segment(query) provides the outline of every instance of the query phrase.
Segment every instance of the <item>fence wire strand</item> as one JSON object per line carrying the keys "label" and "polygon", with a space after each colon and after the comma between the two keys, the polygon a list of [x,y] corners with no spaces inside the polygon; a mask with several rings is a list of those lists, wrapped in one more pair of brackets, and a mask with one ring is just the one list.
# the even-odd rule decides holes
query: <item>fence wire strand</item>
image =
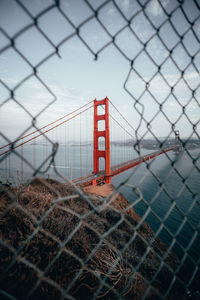
{"label": "fence wire strand", "polygon": [[[56,0],[46,1],[38,0],[34,2],[22,0],[3,0],[0,4],[0,14],[11,12],[14,20],[0,21],[0,63],[8,59],[11,51],[13,56],[13,62],[6,62],[12,66],[11,71],[1,70],[0,87],[1,95],[0,112],[4,113],[6,106],[10,105],[23,111],[27,124],[14,140],[2,128],[0,132],[1,146],[5,144],[9,145],[8,151],[0,157],[1,171],[11,155],[20,158],[22,164],[30,167],[33,176],[18,186],[13,186],[2,180],[1,185],[0,251],[1,255],[0,294],[2,299],[199,299],[200,257],[194,257],[190,251],[195,242],[198,249],[200,241],[200,222],[194,222],[191,218],[191,213],[200,209],[199,191],[193,190],[191,180],[193,172],[200,173],[199,152],[195,157],[189,149],[194,137],[199,141],[199,118],[191,118],[190,109],[194,106],[197,114],[200,107],[199,99],[200,83],[200,3],[196,0],[150,0],[120,1],[116,0],[98,1],[89,0],[77,1],[76,10],[71,9],[72,1]],[[63,60],[64,47],[76,38],[86,48],[92,59],[99,62],[102,53],[111,47],[117,51],[128,67],[126,76],[120,87],[132,101],[132,115],[137,117],[134,145],[135,152],[141,157],[141,145],[149,135],[161,150],[175,131],[181,119],[185,118],[192,129],[186,139],[178,139],[185,154],[192,164],[192,168],[186,177],[180,172],[178,156],[172,156],[167,153],[163,154],[171,166],[165,169],[165,176],[160,177],[154,168],[154,161],[144,161],[145,172],[134,186],[131,179],[137,172],[137,168],[132,169],[127,178],[118,183],[110,195],[106,197],[88,195],[70,179],[64,177],[56,166],[55,160],[59,145],[42,131],[37,121],[57,102],[58,95],[43,77],[42,68],[48,66],[55,57]],[[37,167],[20,152],[16,150],[18,141],[29,135],[33,130],[44,136],[46,144],[51,145],[51,151]],[[39,111],[31,110],[18,94],[28,81],[34,79],[41,86],[47,99]],[[33,52],[37,52],[40,47],[42,56],[34,60],[30,52],[20,47],[20,40],[31,38],[31,31],[37,33]],[[41,22],[47,17],[56,28],[56,22],[62,20],[62,26],[70,29],[68,33],[62,35],[58,30],[55,38]],[[152,126],[161,116],[171,128],[164,140],[159,138]],[[155,183],[156,190],[149,201],[140,186],[145,183],[149,175]],[[175,172],[181,187],[176,195],[169,189],[168,182]],[[172,120],[165,108],[170,105],[172,97],[178,111],[177,118]],[[159,215],[156,202],[167,196],[169,204],[164,213]],[[177,204],[186,192],[192,199],[187,208]],[[180,242],[179,235],[186,225],[188,229],[189,243]],[[179,220],[175,229],[170,226],[168,219],[176,210]],[[150,118],[147,113],[149,105],[144,100],[148,96],[156,107]],[[51,168],[59,180],[47,179],[43,178]],[[182,87],[189,95],[186,101],[181,100],[178,92]],[[131,203],[126,202],[121,194],[126,189],[133,199]],[[177,72],[175,77],[166,74],[165,68],[170,67]],[[140,62],[144,58],[148,63],[148,77]],[[127,42],[134,46],[130,53],[127,49],[123,37],[126,33]],[[116,17],[111,26],[106,17],[109,12]],[[94,43],[90,34],[97,27],[97,38]],[[149,226],[149,219],[153,219],[157,225],[153,231]],[[139,204],[144,208],[140,217],[135,213]],[[155,87],[166,90],[160,98]],[[165,245],[160,239],[162,232],[168,241]],[[137,26],[140,17],[144,27],[143,31]],[[141,84],[140,93],[135,88],[135,82]],[[150,9],[155,9],[157,18],[150,13]],[[156,47],[160,48],[162,53],[156,52]],[[14,80],[10,74],[18,74]],[[20,73],[25,67],[26,73]],[[175,254],[175,247],[179,254]]]}

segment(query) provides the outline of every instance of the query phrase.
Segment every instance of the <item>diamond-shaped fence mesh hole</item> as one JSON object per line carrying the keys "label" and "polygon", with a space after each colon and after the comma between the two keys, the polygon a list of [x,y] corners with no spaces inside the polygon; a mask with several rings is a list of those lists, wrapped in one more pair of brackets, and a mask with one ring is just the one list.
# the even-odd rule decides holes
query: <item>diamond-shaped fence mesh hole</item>
{"label": "diamond-shaped fence mesh hole", "polygon": [[195,4],[195,1],[189,1],[191,2],[185,1],[184,2],[182,6],[182,9],[184,12],[188,20],[188,21],[192,23],[199,15],[199,11],[197,6],[198,2],[197,0]]}
{"label": "diamond-shaped fence mesh hole", "polygon": [[[74,229],[78,224],[80,220],[79,219],[79,218],[59,208],[55,207],[53,210],[44,221],[43,224],[43,228],[48,232],[49,232],[54,235],[59,239],[62,241],[65,241],[68,237],[70,234],[70,232],[74,230]],[[56,219],[57,221],[55,225],[54,222],[51,221]]]}
{"label": "diamond-shaped fence mesh hole", "polygon": [[[56,261],[54,263],[50,269],[46,274],[47,278],[51,279],[58,283],[62,288],[66,289],[75,276],[81,265],[80,264],[77,260],[67,253],[63,251]],[[68,274],[68,276],[63,276],[63,274]],[[58,273],[58,268],[61,271],[59,272]]]}
{"label": "diamond-shaped fence mesh hole", "polygon": [[169,55],[169,52],[158,37],[156,34],[147,44],[146,49],[146,50],[150,56],[153,60],[158,66],[162,64]]}
{"label": "diamond-shaped fence mesh hole", "polygon": [[[1,172],[1,178],[0,180],[3,182],[7,182],[13,185],[17,185],[23,182],[23,178],[28,178],[29,174],[33,173],[34,168],[29,167],[29,163],[30,165],[31,163],[30,157],[31,153],[29,153],[28,158],[28,164],[24,162],[24,160],[20,157],[24,154],[24,150],[23,146],[20,150],[16,150],[16,152],[11,152],[9,154],[6,158],[4,158],[2,165],[4,167]],[[6,150],[8,149],[7,147]]]}
{"label": "diamond-shaped fence mesh hole", "polygon": [[124,30],[117,35],[116,39],[116,43],[120,49],[129,59],[137,57],[137,55],[143,47],[141,42],[136,38],[129,28],[125,28]]}
{"label": "diamond-shaped fence mesh hole", "polygon": [[181,229],[180,233],[178,234],[177,239],[184,248],[188,247],[191,242],[193,235],[194,237],[195,232],[191,226],[189,222],[185,222],[182,228]]}
{"label": "diamond-shaped fence mesh hole", "polygon": [[[164,44],[166,48],[170,50],[173,49],[176,44],[180,42],[180,38],[175,32],[173,28],[169,22],[167,22],[161,27],[158,34],[161,40]],[[170,39],[168,38],[170,35]]]}
{"label": "diamond-shaped fence mesh hole", "polygon": [[50,102],[54,99],[45,86],[34,76],[32,76],[32,77],[24,82],[17,90],[15,94],[15,96],[19,103],[21,104],[27,109],[32,112],[33,117],[34,116],[36,115],[46,107],[48,106]]}
{"label": "diamond-shaped fence mesh hole", "polygon": [[154,213],[151,211],[151,207],[150,205],[150,210],[147,215],[144,220],[147,224],[151,224],[151,229],[155,232],[159,229],[161,225],[160,221],[159,216],[158,216]]}
{"label": "diamond-shaped fence mesh hole", "polygon": [[[60,248],[59,244],[49,237],[44,233],[39,231],[30,241],[23,250],[20,254],[22,256],[35,265],[41,270],[44,270],[55,256],[58,252]],[[40,254],[38,257],[38,246],[40,250]],[[48,252],[48,256],[46,255]]]}
{"label": "diamond-shaped fence mesh hole", "polygon": [[109,42],[110,42],[111,38],[109,36],[99,23],[97,21],[94,17],[93,19],[88,22],[82,27],[81,26],[80,35],[91,49],[92,49],[92,51],[96,53],[97,52]]}
{"label": "diamond-shaped fence mesh hole", "polygon": [[70,0],[66,1],[61,1],[60,6],[61,9],[67,17],[74,25],[78,27],[79,25],[93,15],[93,11],[90,8],[85,1],[79,0],[76,1]]}
{"label": "diamond-shaped fence mesh hole", "polygon": [[151,24],[147,19],[142,11],[138,15],[132,19],[131,26],[132,29],[141,41],[141,42],[145,43],[154,35],[156,31]]}
{"label": "diamond-shaped fence mesh hole", "polygon": [[[165,229],[166,227],[169,233],[170,233],[172,237],[176,234],[179,229],[184,221],[183,218],[183,216],[178,206],[175,206],[171,212],[170,213],[168,217],[165,221],[164,223],[165,225]],[[175,229],[172,225],[172,223],[175,218],[176,220],[176,227]],[[182,239],[182,235],[181,233],[181,237]]]}
{"label": "diamond-shaped fence mesh hole", "polygon": [[[172,247],[172,252],[176,253],[176,254],[178,258],[179,259],[181,259],[179,260],[183,259],[184,255],[184,250],[179,243],[176,242]],[[179,277],[177,280],[180,281]]]}
{"label": "diamond-shaped fence mesh hole", "polygon": [[141,0],[140,2],[136,1],[126,2],[128,1],[115,0],[117,1],[115,1],[119,9],[125,17],[129,20],[131,20],[135,14],[141,10]]}
{"label": "diamond-shaped fence mesh hole", "polygon": [[199,42],[196,38],[191,30],[187,32],[184,36],[183,43],[188,52],[190,56],[194,56],[199,50]]}
{"label": "diamond-shaped fence mesh hole", "polygon": [[[146,53],[143,51],[140,55],[136,57],[134,64],[134,66],[133,66],[139,74],[140,76],[144,78],[144,80],[148,82],[156,73],[158,70],[157,66],[156,66]],[[144,67],[145,65],[145,69]]]}
{"label": "diamond-shaped fence mesh hole", "polygon": [[[160,270],[159,271],[159,272],[156,277],[155,283],[155,287],[157,287],[163,296],[168,290],[168,293],[170,289],[170,285],[173,279],[173,273],[171,271],[170,272],[166,266],[162,266]],[[162,282],[165,282],[165,285],[162,287],[161,287],[157,284],[156,284],[158,279],[161,279]]]}
{"label": "diamond-shaped fence mesh hole", "polygon": [[[185,115],[185,114],[182,114],[182,115],[176,123],[177,128],[182,128],[182,130],[184,130],[188,129],[188,130],[190,133],[191,135],[193,132],[193,124],[191,124],[191,123]],[[186,114],[187,116],[187,108],[186,110]],[[186,148],[187,150],[187,145],[185,146]]]}
{"label": "diamond-shaped fence mesh hole", "polygon": [[183,71],[191,62],[191,58],[185,50],[183,46],[181,45],[183,44],[178,44],[173,51],[172,56],[173,60],[177,63],[176,64],[181,71]]}
{"label": "diamond-shaped fence mesh hole", "polygon": [[[193,260],[189,257],[187,257],[185,261],[185,265],[183,265],[180,269],[180,278],[187,284],[188,280],[189,281],[195,270],[195,264]],[[187,265],[188,267],[186,268],[185,266]]]}
{"label": "diamond-shaped fence mesh hole", "polygon": [[[20,207],[15,207],[14,205],[7,213],[2,219],[1,217],[1,227],[6,226],[6,224],[9,224],[9,228],[8,226],[4,231],[3,236],[1,237],[3,241],[4,241],[10,246],[17,250],[27,238],[29,236],[33,233],[35,225],[36,225],[35,221],[25,213],[24,212]],[[4,204],[4,209],[10,203],[6,201],[6,202],[2,203]],[[19,232],[19,228],[23,228],[23,234],[21,230],[21,235]],[[16,220],[16,223],[12,222]]]}
{"label": "diamond-shaped fence mesh hole", "polygon": [[56,8],[53,9],[39,18],[38,24],[41,29],[55,45],[57,44],[74,32],[74,28],[72,26],[66,19]]}
{"label": "diamond-shaped fence mesh hole", "polygon": [[158,112],[159,110],[159,106],[153,98],[148,92],[145,92],[141,98],[140,99],[140,103],[145,107],[143,116],[146,121],[149,122],[151,121]]}
{"label": "diamond-shaped fence mesh hole", "polygon": [[[3,52],[0,56],[1,65],[1,69],[0,72],[2,81],[10,88],[14,88],[17,84],[33,72],[31,68],[24,60],[13,48],[9,48],[6,52],[6,56]],[[15,68],[13,68],[13,65],[15,65]]]}
{"label": "diamond-shaped fence mesh hole", "polygon": [[[47,141],[43,139],[42,141],[38,141],[39,146],[37,147],[35,142],[28,143],[17,149],[8,156],[5,160],[5,165],[10,166],[9,171],[3,170],[1,176],[5,178],[14,185],[18,185],[25,182],[26,178],[30,178],[31,174],[38,168],[37,175],[43,178],[43,174],[40,173],[40,171],[45,171],[49,165],[50,159],[44,164],[45,159],[46,160],[47,156],[51,156],[52,150],[52,146]],[[40,194],[35,193],[35,198]],[[23,138],[20,142],[24,142]],[[27,198],[29,193],[26,193]],[[46,195],[46,199],[49,197]],[[41,163],[43,165],[41,168]],[[34,192],[33,194],[30,196],[34,195]],[[18,145],[19,143],[15,144]],[[35,158],[38,157],[38,159]]]}
{"label": "diamond-shaped fence mesh hole", "polygon": [[199,85],[200,85],[199,74],[194,67],[195,66],[190,65],[185,71],[183,76],[189,86],[191,90],[196,90]]}
{"label": "diamond-shaped fence mesh hole", "polygon": [[186,113],[188,117],[193,124],[195,124],[197,120],[200,115],[200,106],[196,100],[194,99],[192,99],[189,103],[186,108]]}
{"label": "diamond-shaped fence mesh hole", "polygon": [[[183,168],[179,162],[178,160],[177,163],[179,167],[179,172],[181,175],[184,179],[187,179],[187,182],[190,182],[189,188],[192,183],[191,174],[188,178],[188,173],[189,175],[191,171],[196,168],[198,172],[199,160],[199,154],[195,152],[190,152],[186,151],[186,155],[185,157],[187,165],[187,169]],[[190,189],[189,192],[192,193],[192,196],[195,201],[198,201],[198,198],[195,197],[195,193],[198,193],[198,186],[196,180],[195,183],[195,187],[194,191]],[[184,146],[184,147],[187,151],[187,148],[188,140],[183,138]],[[192,166],[190,163],[192,159]],[[183,187],[187,187],[183,185]]]}
{"label": "diamond-shaped fence mesh hole", "polygon": [[[4,104],[0,111],[0,116],[1,132],[9,139],[13,140],[17,138],[24,130],[24,129],[28,128],[31,124],[32,119],[31,118],[18,104],[11,99],[11,100]],[[8,119],[8,115],[10,116]]]}
{"label": "diamond-shaped fence mesh hole", "polygon": [[170,94],[171,90],[168,84],[167,83],[160,74],[156,74],[153,79],[149,82],[149,86],[148,89],[158,103],[162,103]]}
{"label": "diamond-shaped fence mesh hole", "polygon": [[[167,16],[162,7],[159,0],[157,0],[153,1],[146,2],[143,4],[146,4],[144,10],[148,18],[155,27],[158,28],[167,20]],[[162,2],[162,5],[167,6],[168,3],[166,2]]]}
{"label": "diamond-shaped fence mesh hole", "polygon": [[[190,248],[188,252],[191,256],[193,258],[197,261],[199,260],[199,247],[200,239],[200,235],[199,232],[193,242],[192,247]],[[197,275],[199,273],[200,273],[198,269]]]}
{"label": "diamond-shaped fence mesh hole", "polygon": [[174,1],[171,3],[170,4],[162,1],[161,4],[164,5],[164,8],[167,14],[171,16],[170,21],[172,17],[172,16],[171,14],[176,11],[179,7],[179,3],[178,1]]}
{"label": "diamond-shaped fence mesh hole", "polygon": [[[195,153],[191,156],[189,152],[188,151],[188,156],[189,156],[188,160],[191,159],[192,159],[192,168],[189,169],[189,175],[186,176],[186,179],[187,187],[191,188],[190,189],[190,193],[192,196],[194,200],[192,203],[193,205],[194,203],[198,205],[198,206],[200,205],[200,201],[198,197],[197,198],[198,190],[198,185],[197,181],[195,181],[194,188],[194,190],[192,190],[192,182],[193,184],[192,177],[193,175],[197,175],[199,171],[200,163],[200,158],[198,154],[198,153],[193,152]],[[186,141],[186,147],[188,143]],[[195,135],[192,136],[195,137]],[[188,147],[189,149],[189,146]],[[187,147],[186,148],[187,150]]]}
{"label": "diamond-shaped fence mesh hole", "polygon": [[[12,295],[16,298],[20,298],[24,295],[28,294],[29,291],[34,287],[35,283],[38,278],[38,272],[31,267],[29,266],[25,263],[20,261],[16,261],[11,268],[7,276],[7,278],[3,278],[1,283],[3,287],[6,294],[6,298],[8,298],[7,295]],[[31,281],[29,280],[31,277]],[[18,275],[20,274],[21,276]]]}
{"label": "diamond-shaped fence mesh hole", "polygon": [[16,1],[10,0],[3,0],[2,2],[1,0],[0,20],[0,27],[2,27],[8,35],[12,37],[19,31],[23,29],[28,25],[32,23],[32,20],[17,3]]}
{"label": "diamond-shaped fence mesh hole", "polygon": [[[152,203],[151,207],[154,212],[162,219],[163,219],[171,207],[172,205],[170,199],[166,196],[164,192],[161,192],[155,200],[154,203]],[[160,211],[159,206],[161,204],[162,204],[162,208]],[[167,218],[171,221],[172,221],[172,218],[170,217]],[[170,230],[170,226],[169,228],[166,226],[167,229]],[[162,236],[162,233],[159,234]],[[170,239],[172,238],[170,235]],[[173,213],[174,215],[174,212]]]}
{"label": "diamond-shaped fence mesh hole", "polygon": [[[188,213],[186,212],[188,212],[193,204],[193,198],[191,194],[188,190],[187,188],[184,188],[182,193],[181,193],[177,199],[176,203],[177,207],[181,209],[185,214],[187,213],[187,216],[188,220],[194,227],[198,225],[199,221],[196,221],[198,220],[194,218],[194,215],[199,213],[200,209],[200,206],[196,201],[191,211]],[[187,185],[190,187],[192,187],[188,179],[187,181]]]}
{"label": "diamond-shaped fence mesh hole", "polygon": [[[16,39],[16,47],[26,58],[32,65],[36,65],[40,62],[51,53],[52,53],[54,49],[52,46],[46,39],[38,30],[37,28],[33,27],[27,30]],[[38,45],[40,45],[40,51],[38,51]]]}
{"label": "diamond-shaped fence mesh hole", "polygon": [[163,116],[162,112],[158,109],[157,114],[152,113],[152,119],[149,124],[146,125],[147,129],[152,132],[153,135],[159,138],[159,126],[162,127],[163,131],[163,135],[165,136],[169,135],[168,134],[171,130],[171,125],[167,119]]}
{"label": "diamond-shaped fence mesh hole", "polygon": [[177,120],[182,114],[182,108],[177,102],[175,98],[171,95],[170,96],[164,103],[163,102],[162,109],[163,113],[167,116],[167,119],[171,122],[169,123],[174,124]]}
{"label": "diamond-shaped fence mesh hole", "polygon": [[175,85],[181,77],[181,73],[180,72],[171,58],[169,58],[164,62],[161,67],[161,71],[160,71],[162,75],[166,80],[171,87]]}
{"label": "diamond-shaped fence mesh hole", "polygon": [[[133,207],[136,213],[139,214],[140,217],[143,218],[144,218],[145,213],[147,210],[148,206],[145,202],[149,200],[147,199],[141,199],[140,202],[135,201],[135,204],[133,201]],[[148,223],[146,219],[145,222],[147,222]],[[154,230],[153,227],[152,229]]]}
{"label": "diamond-shaped fence mesh hole", "polygon": [[54,0],[45,0],[47,1],[36,0],[34,1],[34,5],[33,6],[31,1],[21,0],[20,1],[23,5],[28,11],[31,15],[31,16],[35,17],[40,14],[41,14],[47,10],[50,7],[55,4]]}
{"label": "diamond-shaped fence mesh hole", "polygon": [[[161,236],[163,243],[164,241],[167,245],[171,245],[171,244],[173,240],[173,236],[169,231],[165,229],[165,226],[160,232],[158,236],[160,238]],[[165,223],[164,221],[164,225],[166,225]]]}
{"label": "diamond-shaped fence mesh hole", "polygon": [[190,89],[184,80],[181,77],[181,80],[177,83],[173,89],[173,95],[176,97],[177,101],[182,107],[187,104],[190,99],[192,95],[192,93]]}
{"label": "diamond-shaped fence mesh hole", "polygon": [[132,70],[128,80],[126,84],[126,87],[131,93],[135,98],[139,98],[144,91],[145,91],[146,85],[145,81],[140,77],[137,74],[137,73]]}
{"label": "diamond-shaped fence mesh hole", "polygon": [[98,15],[99,18],[103,25],[104,25],[111,35],[115,35],[120,29],[126,25],[127,25],[127,23],[116,8],[112,2],[110,2],[104,6],[103,7],[103,8],[99,10]]}
{"label": "diamond-shaped fence mesh hole", "polygon": [[[187,31],[190,27],[190,25],[184,15],[181,9],[179,7],[172,15],[170,20],[172,24],[175,28],[180,36],[183,36]],[[177,18],[180,21],[178,22],[177,23]]]}

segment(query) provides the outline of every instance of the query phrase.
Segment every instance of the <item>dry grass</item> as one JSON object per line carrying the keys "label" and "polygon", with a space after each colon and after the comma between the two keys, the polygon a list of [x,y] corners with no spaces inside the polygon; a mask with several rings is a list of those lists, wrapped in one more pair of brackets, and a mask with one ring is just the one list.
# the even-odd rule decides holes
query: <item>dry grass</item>
{"label": "dry grass", "polygon": [[[81,197],[69,197],[76,193],[73,188],[62,184],[54,180],[42,181],[36,178],[17,198],[14,204],[0,221],[0,238],[7,245],[0,248],[1,260],[0,270],[1,274],[0,288],[18,299],[22,299],[33,288],[39,277],[40,272],[45,272],[43,279],[39,282],[30,299],[59,299],[60,292],[48,282],[49,279],[64,289],[66,289],[81,269],[79,275],[71,287],[68,293],[78,299],[90,299],[98,288],[101,280],[106,279],[102,289],[97,297],[101,299],[116,299],[116,292],[121,293],[124,299],[141,299],[147,287],[146,281],[150,275],[155,273],[161,262],[157,253],[162,256],[166,248],[160,241],[156,240],[150,252],[143,262],[144,267],[135,272],[134,269],[140,261],[141,256],[145,253],[147,246],[146,241],[151,240],[152,230],[145,224],[138,230],[138,234],[123,254],[120,252],[125,245],[133,237],[137,223],[140,219],[131,208],[124,215],[124,220],[116,227],[116,223],[121,219],[121,210],[126,208],[130,203],[120,194],[112,204],[99,212],[94,212],[86,217],[81,224],[79,216],[83,216],[91,210],[90,205]],[[11,202],[9,198],[5,193],[1,193],[0,211],[3,212]],[[161,292],[167,288],[165,281],[161,282],[157,277],[155,288]],[[69,196],[66,201],[53,204],[58,195],[62,197]],[[170,255],[168,261],[169,266],[176,266],[175,256]],[[13,260],[12,246],[15,251],[20,249],[17,260]],[[181,293],[179,289],[171,291],[174,296],[168,299],[174,299]],[[151,292],[146,299],[157,299],[155,291]],[[102,201],[91,199],[95,206],[101,205]],[[170,277],[170,272],[167,268],[164,275]],[[12,193],[17,194],[18,189],[12,188]],[[100,237],[111,229],[104,239]],[[7,271],[6,269],[12,261],[12,265]],[[68,236],[75,230],[71,238]],[[92,251],[92,257],[87,260]],[[80,261],[85,264],[82,268]],[[65,244],[61,249],[61,243]],[[26,241],[31,236],[30,241]]]}

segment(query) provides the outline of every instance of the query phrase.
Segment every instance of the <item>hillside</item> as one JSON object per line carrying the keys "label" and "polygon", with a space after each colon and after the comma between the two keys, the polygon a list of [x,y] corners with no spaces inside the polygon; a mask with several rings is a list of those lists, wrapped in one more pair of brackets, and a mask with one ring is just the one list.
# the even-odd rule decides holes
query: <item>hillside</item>
{"label": "hillside", "polygon": [[[102,287],[98,295],[98,299],[118,299],[119,294],[121,299],[141,299],[147,291],[147,299],[160,299],[160,295],[164,295],[167,291],[173,277],[173,271],[178,266],[178,261],[174,254],[170,253],[165,259],[162,265],[162,259],[167,247],[157,238],[153,241],[153,232],[146,223],[137,226],[141,219],[134,211],[126,199],[120,194],[114,194],[110,199],[104,198],[114,189],[111,185],[85,191],[90,197],[81,196],[71,187],[51,179],[45,180],[36,179],[19,194],[16,201],[11,205],[11,200],[5,192],[1,192],[0,212],[4,213],[0,223],[0,234],[3,242],[0,247],[0,271],[1,275],[0,288],[5,292],[17,299],[22,299],[29,294],[28,299],[59,299],[63,292],[68,300],[71,296],[77,299],[91,299],[102,283]],[[183,291],[175,283],[166,299],[180,299]],[[9,192],[15,195],[19,192],[19,188],[10,188]],[[147,290],[149,281],[155,276],[151,288]],[[55,198],[61,200],[56,202]]]}

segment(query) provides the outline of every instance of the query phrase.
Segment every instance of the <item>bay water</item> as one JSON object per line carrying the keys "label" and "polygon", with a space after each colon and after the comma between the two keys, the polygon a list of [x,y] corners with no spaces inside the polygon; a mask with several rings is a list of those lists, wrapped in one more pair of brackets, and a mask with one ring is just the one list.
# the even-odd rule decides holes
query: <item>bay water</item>
{"label": "bay water", "polygon": [[[177,155],[173,151],[161,155],[152,160],[142,164],[113,178],[111,183],[117,187],[122,183],[127,182],[121,186],[120,191],[133,206],[136,213],[142,217],[145,215],[144,219],[158,236],[163,241],[169,246],[173,244],[172,249],[180,259],[185,259],[184,256],[188,258],[193,266],[200,258],[200,196],[200,168],[199,149],[184,151]],[[2,161],[0,165],[0,180],[4,183],[11,183],[15,185],[25,181],[32,176],[33,172],[37,169],[38,176],[60,179],[60,177],[55,173],[53,165],[49,167],[51,159],[52,145],[46,144],[36,144],[32,145],[28,145],[18,152],[20,156],[12,154]],[[82,145],[69,145],[60,144],[58,154],[55,158],[55,166],[57,170],[61,175],[72,179],[87,175],[92,173],[93,163],[92,143]],[[138,155],[131,146],[127,147],[125,155],[121,146],[114,145],[111,150],[111,165],[120,164],[127,156],[127,160],[137,157]],[[150,150],[142,149],[143,155],[154,151]],[[141,200],[137,201],[140,193]],[[23,154],[24,160],[20,159]],[[47,162],[43,163],[48,156]],[[144,214],[148,211],[147,215]]]}

